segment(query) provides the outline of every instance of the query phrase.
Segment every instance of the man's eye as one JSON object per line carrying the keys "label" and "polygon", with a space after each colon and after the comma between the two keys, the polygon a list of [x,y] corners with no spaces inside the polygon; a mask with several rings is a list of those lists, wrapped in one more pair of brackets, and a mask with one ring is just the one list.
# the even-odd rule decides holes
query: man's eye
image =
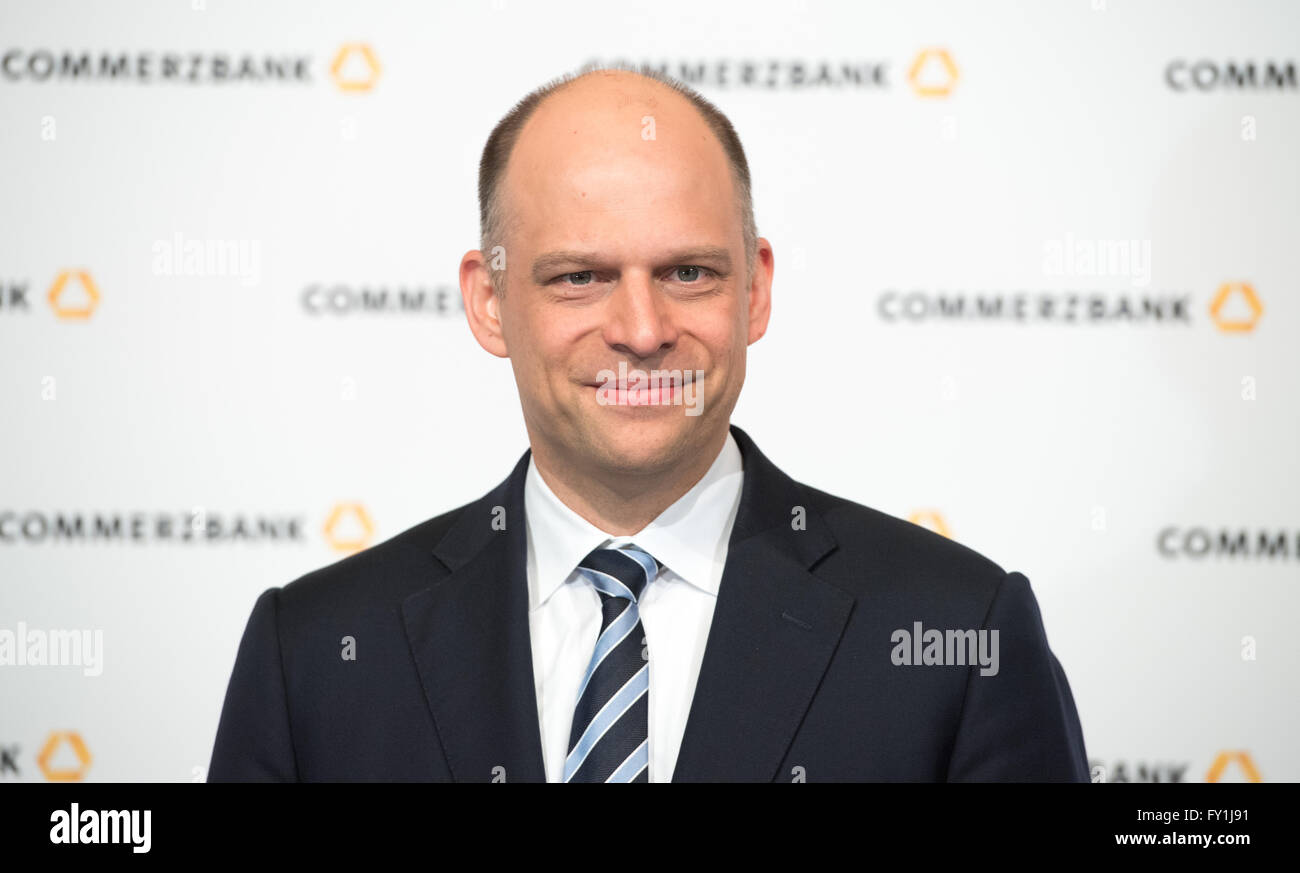
{"label": "man's eye", "polygon": [[[708,268],[692,265],[684,265],[674,268],[673,277],[675,281],[691,284],[698,282],[712,272]],[[571,286],[585,286],[594,282],[594,271],[589,270],[562,274],[555,278],[554,282]]]}

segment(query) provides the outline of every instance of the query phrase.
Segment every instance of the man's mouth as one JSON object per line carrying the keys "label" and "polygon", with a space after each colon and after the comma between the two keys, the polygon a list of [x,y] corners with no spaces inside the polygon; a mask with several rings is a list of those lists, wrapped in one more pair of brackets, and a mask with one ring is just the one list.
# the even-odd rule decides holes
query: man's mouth
{"label": "man's mouth", "polygon": [[[625,379],[621,378],[586,380],[581,383],[587,387],[606,387],[612,390],[616,389],[621,391],[642,388],[653,385],[668,386],[683,386],[694,384],[697,380],[697,371],[689,370],[674,371],[673,370],[642,371],[647,375],[640,379],[629,377]],[[650,371],[659,374],[657,378],[653,380],[649,375]],[[699,378],[703,378],[703,371],[699,371]]]}
{"label": "man's mouth", "polygon": [[606,370],[600,371],[609,378],[583,381],[583,385],[595,391],[597,402],[601,405],[632,406],[647,406],[682,405],[685,391],[694,391],[695,385],[703,375],[703,371],[685,369],[675,370],[664,368],[647,371],[636,369],[629,371],[625,366],[617,370]]}

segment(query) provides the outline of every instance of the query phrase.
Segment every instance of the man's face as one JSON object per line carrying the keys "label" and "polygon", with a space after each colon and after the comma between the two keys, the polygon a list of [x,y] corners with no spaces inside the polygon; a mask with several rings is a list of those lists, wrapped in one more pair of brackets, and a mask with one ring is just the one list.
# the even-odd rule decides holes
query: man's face
{"label": "man's face", "polygon": [[[746,347],[766,330],[767,306],[752,317],[742,231],[732,174],[722,146],[693,107],[661,87],[594,75],[549,98],[525,126],[513,151],[501,193],[509,223],[506,235],[506,294],[498,303],[501,333],[512,364],[531,441],[558,462],[614,472],[656,473],[707,448],[716,451],[744,381]],[[618,377],[627,372],[630,383],[638,371],[680,371],[684,380],[669,391],[630,392]]]}

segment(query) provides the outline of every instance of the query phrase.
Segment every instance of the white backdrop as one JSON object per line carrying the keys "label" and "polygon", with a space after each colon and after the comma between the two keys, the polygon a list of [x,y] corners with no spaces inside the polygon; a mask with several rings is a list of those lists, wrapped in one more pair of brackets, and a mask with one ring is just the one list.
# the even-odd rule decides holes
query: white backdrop
{"label": "white backdrop", "polygon": [[509,366],[476,346],[459,309],[457,262],[477,242],[476,163],[491,125],[532,87],[588,63],[650,63],[689,80],[732,118],[750,158],[759,231],[774,243],[776,269],[771,330],[750,352],[748,381],[733,418],[779,466],[806,483],[936,528],[1030,578],[1080,710],[1089,756],[1109,781],[1297,780],[1300,571],[1300,245],[1300,92],[1296,80],[1300,8],[1290,3],[1058,2],[788,3],[259,3],[4,2],[0,7],[0,410],[0,654],[49,631],[86,631],[103,646],[99,665],[0,664],[0,780],[189,780],[203,777],[238,640],[256,594],[478,496],[503,479],[527,444]]}

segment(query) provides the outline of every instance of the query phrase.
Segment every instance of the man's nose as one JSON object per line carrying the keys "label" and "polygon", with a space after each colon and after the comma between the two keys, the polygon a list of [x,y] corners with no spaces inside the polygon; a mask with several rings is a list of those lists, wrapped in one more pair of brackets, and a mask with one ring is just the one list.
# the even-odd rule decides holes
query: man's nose
{"label": "man's nose", "polygon": [[637,270],[624,272],[609,299],[604,335],[605,340],[611,347],[620,349],[641,359],[649,358],[661,350],[672,346],[676,341],[676,333],[667,303],[653,278],[648,272]]}

